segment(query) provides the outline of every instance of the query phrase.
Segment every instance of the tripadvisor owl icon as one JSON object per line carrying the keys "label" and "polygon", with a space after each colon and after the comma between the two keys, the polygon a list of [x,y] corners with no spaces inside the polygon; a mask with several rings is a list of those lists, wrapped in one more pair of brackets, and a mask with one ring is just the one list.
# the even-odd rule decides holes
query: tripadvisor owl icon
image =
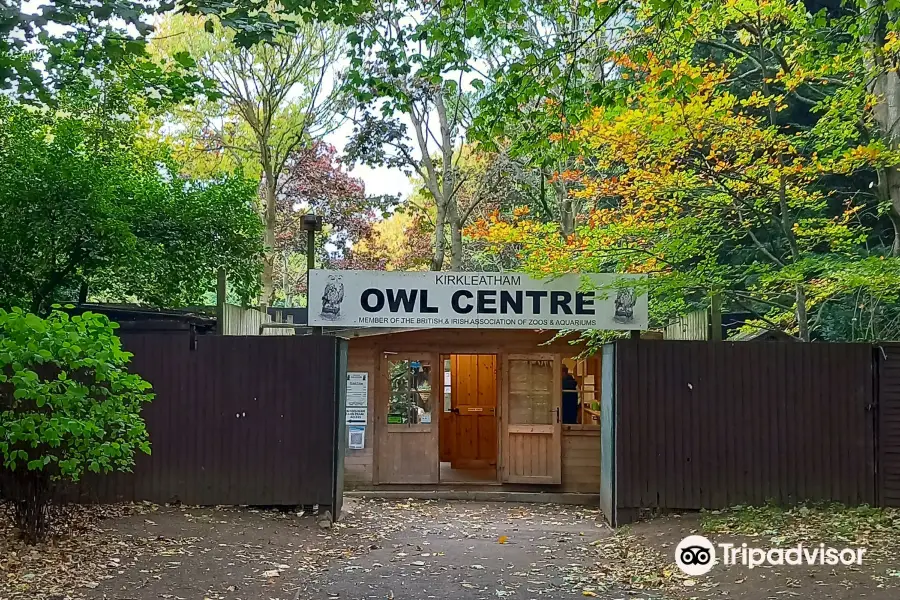
{"label": "tripadvisor owl icon", "polygon": [[678,567],[686,574],[692,576],[702,575],[710,571],[715,563],[715,549],[713,545],[707,538],[697,535],[692,535],[684,538],[677,546],[675,552],[675,560]]}

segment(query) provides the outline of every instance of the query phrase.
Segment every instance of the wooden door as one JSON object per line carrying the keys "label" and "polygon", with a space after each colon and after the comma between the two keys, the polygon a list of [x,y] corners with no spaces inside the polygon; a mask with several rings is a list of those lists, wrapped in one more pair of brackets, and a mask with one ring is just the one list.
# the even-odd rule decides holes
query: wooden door
{"label": "wooden door", "polygon": [[375,425],[378,438],[375,460],[375,482],[383,484],[430,484],[439,482],[439,437],[440,409],[439,376],[442,370],[437,355],[426,353],[409,354],[385,353],[381,356],[375,419]]}
{"label": "wooden door", "polygon": [[450,457],[451,467],[455,469],[482,469],[496,466],[497,458],[497,437],[496,416],[497,394],[497,359],[495,355],[451,355],[450,371],[451,387],[451,409],[452,439]]}
{"label": "wooden door", "polygon": [[503,385],[502,396],[502,421],[503,457],[502,480],[510,483],[561,484],[561,361],[559,355],[544,354],[504,355],[502,374]]}

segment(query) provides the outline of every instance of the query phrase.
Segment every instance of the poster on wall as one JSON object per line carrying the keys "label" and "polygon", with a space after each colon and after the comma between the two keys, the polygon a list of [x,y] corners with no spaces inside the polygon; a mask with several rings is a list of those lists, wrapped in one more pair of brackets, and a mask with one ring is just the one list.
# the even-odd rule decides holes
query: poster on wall
{"label": "poster on wall", "polygon": [[347,372],[346,407],[367,407],[368,391],[368,372]]}
{"label": "poster on wall", "polygon": [[365,425],[367,422],[367,408],[363,407],[352,407],[348,406],[346,409],[346,417],[345,421],[346,425]]}
{"label": "poster on wall", "polygon": [[363,449],[365,445],[365,426],[351,426],[349,429],[349,433],[348,437],[350,449]]}
{"label": "poster on wall", "polygon": [[646,330],[648,326],[648,297],[642,285],[645,276],[606,274],[565,275],[554,279],[540,280],[519,273],[402,272],[313,270],[310,275],[309,325],[327,327],[503,328],[510,329],[587,330]]}
{"label": "poster on wall", "polygon": [[345,421],[347,425],[366,425],[367,421],[368,387],[368,372],[348,372],[347,377],[346,400],[346,414]]}

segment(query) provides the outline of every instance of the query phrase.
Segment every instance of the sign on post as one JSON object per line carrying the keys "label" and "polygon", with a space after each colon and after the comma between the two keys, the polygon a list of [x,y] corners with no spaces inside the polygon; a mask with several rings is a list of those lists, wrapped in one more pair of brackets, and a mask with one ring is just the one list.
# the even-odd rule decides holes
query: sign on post
{"label": "sign on post", "polygon": [[403,272],[314,270],[310,273],[309,322],[311,326],[336,327],[481,328],[575,330],[597,329],[616,330],[644,330],[648,328],[648,297],[637,286],[642,276],[606,274],[566,275],[554,279],[540,280],[518,273]]}

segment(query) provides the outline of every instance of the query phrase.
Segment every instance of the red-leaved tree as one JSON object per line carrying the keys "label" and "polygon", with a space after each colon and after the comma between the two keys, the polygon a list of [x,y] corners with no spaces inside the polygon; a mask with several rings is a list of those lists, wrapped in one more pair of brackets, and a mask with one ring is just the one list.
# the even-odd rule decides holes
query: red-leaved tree
{"label": "red-leaved tree", "polygon": [[296,304],[296,297],[306,293],[306,233],[302,228],[302,217],[310,212],[322,216],[325,225],[317,240],[317,266],[338,266],[348,260],[352,254],[354,245],[372,235],[372,228],[391,201],[390,197],[366,197],[363,181],[349,174],[340,160],[334,147],[324,142],[317,142],[293,152],[287,161],[277,196],[276,248],[279,259],[276,265],[277,302],[287,305]]}

